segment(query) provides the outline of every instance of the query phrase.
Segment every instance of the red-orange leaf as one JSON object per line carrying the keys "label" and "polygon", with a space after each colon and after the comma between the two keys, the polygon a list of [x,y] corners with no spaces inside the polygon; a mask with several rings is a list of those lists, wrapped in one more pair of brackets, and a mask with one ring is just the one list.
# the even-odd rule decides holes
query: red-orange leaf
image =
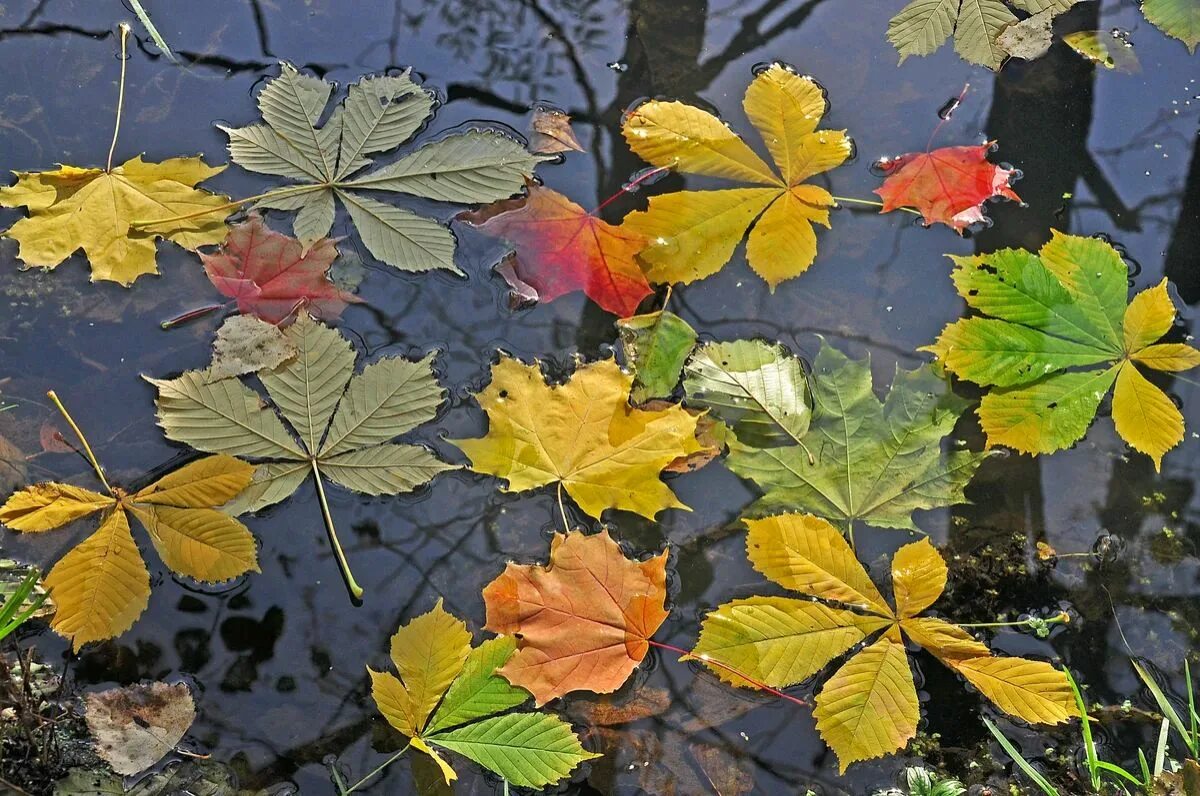
{"label": "red-orange leaf", "polygon": [[538,706],[576,689],[608,694],[621,686],[645,656],[649,647],[648,640],[669,614],[664,605],[666,552],[643,562],[628,559],[606,531],[590,536],[576,531],[554,536],[547,566],[508,564],[504,572],[483,590],[488,631],[518,637],[517,651],[499,671],[511,683],[532,692]]}
{"label": "red-orange leaf", "polygon": [[519,280],[534,289],[542,300],[549,301],[568,293],[581,291],[605,310],[621,317],[633,316],[640,302],[652,291],[635,257],[647,245],[644,236],[627,229],[608,224],[556,191],[531,184],[525,197],[501,201],[460,217],[488,235],[505,239],[514,246],[511,264]]}
{"label": "red-orange leaf", "polygon": [[269,229],[258,215],[251,215],[246,222],[231,226],[228,237],[215,254],[201,255],[207,275],[222,294],[237,301],[239,312],[254,315],[269,323],[278,323],[286,318],[300,305],[305,305],[312,314],[328,320],[338,317],[348,302],[360,302],[360,298],[339,289],[328,279],[328,272],[338,253],[333,240],[328,238],[318,239],[306,253],[299,240]]}
{"label": "red-orange leaf", "polygon": [[905,154],[886,163],[887,176],[882,186],[874,192],[883,199],[883,213],[903,207],[911,207],[920,211],[926,224],[943,223],[960,232],[969,225],[983,220],[982,204],[989,198],[997,196],[1019,201],[1019,197],[1009,186],[1014,171],[989,162],[986,156],[993,142],[974,146],[946,147],[927,152]]}

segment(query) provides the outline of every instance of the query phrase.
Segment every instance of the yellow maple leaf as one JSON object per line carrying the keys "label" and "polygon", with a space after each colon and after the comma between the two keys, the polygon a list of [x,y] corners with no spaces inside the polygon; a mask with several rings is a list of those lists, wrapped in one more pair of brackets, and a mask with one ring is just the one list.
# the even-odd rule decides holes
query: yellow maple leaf
{"label": "yellow maple leaf", "polygon": [[815,259],[818,246],[813,224],[829,227],[829,208],[835,205],[834,197],[824,188],[803,181],[841,165],[852,153],[852,142],[844,131],[816,129],[827,108],[824,91],[815,81],[775,64],[760,72],[747,88],[743,104],[747,117],[760,133],[780,173],[770,167],[722,121],[704,110],[680,102],[648,101],[627,115],[622,131],[633,151],[650,163],[688,173],[753,183],[769,187],[680,192],[650,198],[648,210],[631,213],[622,224],[652,241],[639,255],[651,282],[688,283],[715,274],[730,258],[749,228],[747,259],[752,269],[768,282],[771,289],[806,270]]}
{"label": "yellow maple leaf", "polygon": [[[0,189],[0,207],[26,207],[29,214],[1,234],[19,242],[19,258],[27,265],[52,269],[81,248],[91,264],[91,281],[114,281],[129,287],[139,276],[157,273],[155,246],[157,238],[166,238],[189,250],[223,241],[227,232],[223,221],[229,208],[229,198],[194,187],[199,183],[223,171],[225,167],[208,167],[199,156],[172,158],[160,163],[143,161],[139,155],[116,167],[112,166],[122,102],[118,101],[116,128],[105,169],[61,165],[56,169],[38,172],[16,172],[17,183]],[[121,98],[124,94],[127,27],[122,27]]]}
{"label": "yellow maple leaf", "polygon": [[904,646],[904,638],[924,648],[964,678],[1001,710],[1032,723],[1057,724],[1075,715],[1075,700],[1064,673],[1044,661],[992,656],[989,648],[961,627],[938,618],[917,616],[939,598],[948,578],[945,562],[927,538],[904,546],[894,556],[891,569],[895,608],[889,607],[841,533],[827,521],[810,515],[789,514],[748,521],[747,552],[754,567],[777,583],[802,593],[807,599],[762,596],[740,599],[718,607],[705,618],[699,640],[690,657],[706,662],[718,676],[736,686],[755,687],[755,681],[777,689],[796,684],[820,671],[836,658],[865,643],[828,679],[816,698],[814,710],[818,731],[838,756],[842,772],[852,762],[882,756],[902,749],[916,733],[919,711],[916,691]]}
{"label": "yellow maple leaf", "polygon": [[150,595],[149,573],[130,531],[130,513],[145,527],[164,562],[176,573],[207,583],[221,582],[258,569],[256,544],[247,527],[218,509],[250,484],[255,467],[228,455],[211,456],[194,461],[133,493],[108,484],[86,441],[84,448],[107,493],[59,483],[34,484],[16,492],[0,507],[0,523],[18,532],[41,532],[53,530],[98,512],[104,513],[97,530],[63,556],[45,577],[45,585],[58,608],[50,627],[71,641],[76,652],[86,643],[115,637],[127,630],[145,609]]}
{"label": "yellow maple leaf", "polygon": [[658,476],[665,466],[702,449],[695,437],[697,418],[676,404],[661,410],[632,409],[627,402],[633,379],[609,359],[580,366],[566,384],[548,386],[537,364],[527,365],[504,355],[492,369],[491,384],[475,396],[489,418],[489,431],[484,438],[451,441],[470,458],[472,469],[507,480],[506,491],[518,492],[559,482],[585,513],[597,518],[607,507],[628,510],[651,519],[665,508],[687,508]]}

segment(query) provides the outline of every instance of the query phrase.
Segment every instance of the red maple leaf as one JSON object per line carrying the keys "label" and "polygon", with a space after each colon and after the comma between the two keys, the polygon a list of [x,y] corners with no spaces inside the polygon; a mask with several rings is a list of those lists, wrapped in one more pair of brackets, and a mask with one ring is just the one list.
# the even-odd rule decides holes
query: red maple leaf
{"label": "red maple leaf", "polygon": [[980,145],[945,147],[926,152],[905,154],[886,163],[887,176],[882,186],[874,192],[883,199],[883,213],[903,207],[912,207],[920,211],[926,224],[941,222],[961,233],[964,228],[984,219],[982,205],[989,197],[1000,196],[1019,201],[1019,196],[1010,188],[1010,180],[1015,170],[1001,167],[988,161],[986,156],[994,141]]}
{"label": "red maple leaf", "polygon": [[621,317],[633,315],[641,301],[652,291],[635,257],[648,243],[643,235],[609,224],[554,190],[531,184],[527,196],[497,202],[459,217],[486,234],[507,240],[515,248],[508,263],[520,282],[534,289],[542,300],[549,301],[567,293],[581,291],[605,310]]}
{"label": "red maple leaf", "polygon": [[299,240],[270,229],[258,215],[252,214],[246,222],[232,225],[226,239],[216,253],[201,255],[206,273],[218,291],[237,302],[239,312],[256,316],[269,323],[280,323],[301,306],[306,306],[311,313],[327,320],[338,316],[348,303],[362,301],[358,297],[341,290],[328,279],[328,272],[338,253],[333,238],[318,239],[305,254]]}

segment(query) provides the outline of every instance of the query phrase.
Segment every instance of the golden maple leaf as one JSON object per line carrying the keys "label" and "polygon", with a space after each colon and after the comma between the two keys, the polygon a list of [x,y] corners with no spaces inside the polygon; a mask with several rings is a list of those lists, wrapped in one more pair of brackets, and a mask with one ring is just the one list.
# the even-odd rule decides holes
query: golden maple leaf
{"label": "golden maple leaf", "polygon": [[0,523],[18,532],[41,532],[56,529],[100,511],[103,515],[97,530],[60,559],[43,581],[57,607],[51,628],[71,641],[76,652],[87,642],[114,638],[128,629],[147,607],[150,590],[149,573],[131,533],[129,515],[134,515],[145,528],[165,564],[176,573],[207,583],[221,582],[258,569],[255,539],[242,523],[215,508],[231,500],[251,483],[254,467],[230,456],[210,456],[190,463],[133,493],[109,484],[85,440],[84,450],[106,489],[103,493],[72,485],[52,482],[32,485],[13,493],[0,508]]}
{"label": "golden maple leaf", "polygon": [[695,437],[697,418],[677,405],[654,412],[630,407],[628,401],[633,379],[609,359],[580,366],[566,384],[548,386],[537,364],[527,365],[504,355],[492,369],[491,384],[475,396],[489,418],[489,431],[484,438],[451,441],[470,458],[473,470],[508,480],[505,491],[518,492],[558,482],[586,513],[597,518],[607,507],[632,511],[651,519],[665,508],[687,508],[658,476],[665,466],[702,449]]}
{"label": "golden maple leaf", "polygon": [[651,282],[688,283],[713,275],[727,262],[750,227],[746,260],[773,290],[779,284],[804,272],[814,260],[818,249],[813,224],[829,227],[829,208],[837,203],[826,189],[803,181],[843,164],[854,148],[845,131],[816,129],[828,107],[823,88],[810,78],[798,75],[776,63],[758,74],[746,90],[743,106],[747,116],[760,133],[780,173],[770,167],[722,121],[704,110],[679,102],[649,101],[637,107],[624,119],[623,134],[634,152],[654,165],[693,174],[747,182],[765,187],[680,192],[651,197],[648,210],[631,213],[622,224],[652,241],[639,255]]}
{"label": "golden maple leaf", "polygon": [[889,606],[840,532],[827,521],[811,515],[787,514],[748,521],[747,552],[753,566],[774,582],[822,602],[773,596],[739,599],[718,607],[705,618],[693,657],[706,662],[725,681],[748,688],[755,684],[730,672],[730,667],[767,685],[781,688],[799,683],[823,669],[829,662],[865,642],[827,681],[816,698],[814,714],[819,732],[838,756],[842,772],[850,763],[898,752],[915,735],[919,716],[918,699],[903,639],[918,644],[963,677],[1002,711],[1032,723],[1057,724],[1077,714],[1074,697],[1064,673],[1045,662],[1016,657],[998,657],[961,627],[938,618],[920,616],[943,592],[947,578],[947,565],[927,538],[904,546],[894,556],[891,567],[895,609]]}

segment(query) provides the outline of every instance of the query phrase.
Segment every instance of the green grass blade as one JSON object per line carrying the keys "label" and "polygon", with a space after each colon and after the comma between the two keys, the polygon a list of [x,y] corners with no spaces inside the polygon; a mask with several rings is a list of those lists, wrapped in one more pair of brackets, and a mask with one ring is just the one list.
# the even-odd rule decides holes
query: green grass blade
{"label": "green grass blade", "polygon": [[1107,772],[1141,787],[1142,782],[1123,768],[1114,764],[1104,761],[1097,761],[1097,770]]}
{"label": "green grass blade", "polygon": [[992,735],[1014,762],[1041,790],[1047,796],[1059,796],[1058,792],[1051,783],[1026,760],[1016,748],[1003,734],[996,725],[986,718],[982,720]]}
{"label": "green grass blade", "polygon": [[1164,768],[1165,764],[1169,735],[1170,724],[1168,719],[1164,718],[1161,724],[1156,749],[1154,767],[1152,773],[1153,778],[1160,776]]}
{"label": "green grass blade", "polygon": [[1189,723],[1191,731],[1191,742],[1187,744],[1194,754],[1200,746],[1200,714],[1197,713],[1195,693],[1191,678],[1189,661],[1185,658],[1184,662],[1185,684],[1187,693],[1189,713]]}
{"label": "green grass blade", "polygon": [[1160,711],[1171,723],[1183,738],[1185,743],[1193,755],[1197,754],[1196,739],[1190,731],[1190,727],[1185,724],[1163,690],[1144,668],[1135,660],[1131,659],[1131,663],[1139,677],[1152,695]]}
{"label": "green grass blade", "polygon": [[133,9],[139,20],[151,37],[151,38],[162,54],[173,64],[178,65],[179,62],[151,20],[150,16],[142,5],[138,0],[130,0]]}
{"label": "green grass blade", "polygon": [[1092,788],[1097,791],[1100,789],[1100,763],[1096,750],[1085,703],[1080,690],[1076,682],[1068,669],[1064,666],[1063,671],[1072,690],[1081,721],[1081,731]]}

